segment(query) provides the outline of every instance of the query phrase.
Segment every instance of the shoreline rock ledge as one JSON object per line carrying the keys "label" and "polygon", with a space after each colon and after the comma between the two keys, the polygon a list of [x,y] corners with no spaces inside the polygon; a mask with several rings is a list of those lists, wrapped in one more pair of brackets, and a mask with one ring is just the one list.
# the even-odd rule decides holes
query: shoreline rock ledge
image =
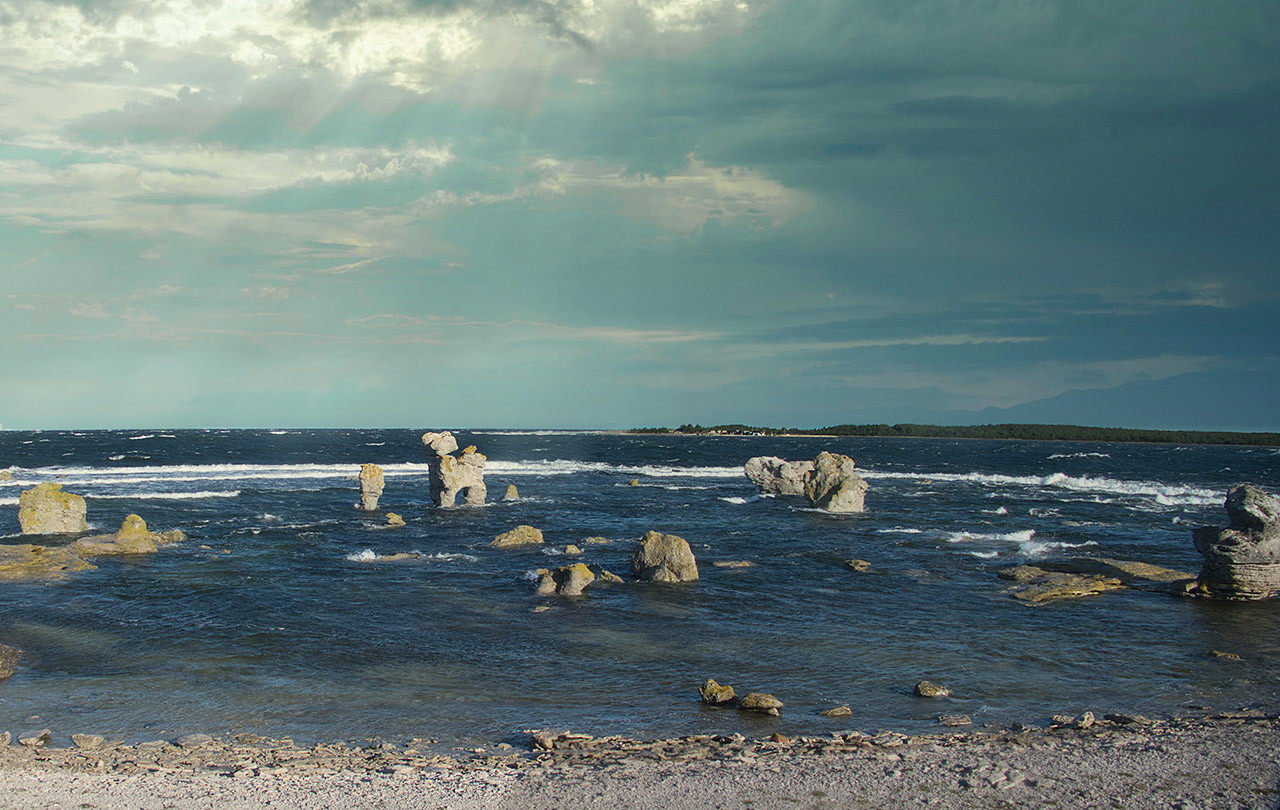
{"label": "shoreline rock ledge", "polygon": [[753,457],[744,464],[744,473],[764,494],[799,495],[806,497],[812,507],[831,512],[856,513],[865,511],[866,481],[855,472],[855,462],[850,456],[823,451],[812,461],[787,461],[777,457]]}
{"label": "shoreline rock ledge", "polygon": [[1201,527],[1193,531],[1194,545],[1205,558],[1198,580],[1187,591],[1192,594],[1232,600],[1256,600],[1280,596],[1280,499],[1250,484],[1242,484],[1230,489],[1224,504],[1230,522],[1226,528]]}
{"label": "shoreline rock ledge", "polygon": [[440,433],[427,432],[422,435],[422,442],[429,449],[428,458],[431,496],[437,507],[452,507],[459,492],[464,493],[465,504],[471,506],[484,505],[487,494],[483,476],[487,456],[477,452],[473,445],[464,449],[460,458],[452,455],[458,448],[457,441],[448,430]]}

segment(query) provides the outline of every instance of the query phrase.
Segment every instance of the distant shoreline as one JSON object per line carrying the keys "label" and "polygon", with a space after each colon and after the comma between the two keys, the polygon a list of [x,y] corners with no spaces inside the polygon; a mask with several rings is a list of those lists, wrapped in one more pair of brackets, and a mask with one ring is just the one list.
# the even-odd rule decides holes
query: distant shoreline
{"label": "distant shoreline", "polygon": [[706,427],[686,424],[677,428],[655,427],[633,428],[622,433],[641,435],[768,437],[885,438],[921,438],[1136,443],[1158,444],[1280,447],[1280,433],[1256,432],[1161,430],[1098,427],[1069,425],[1007,424],[967,426],[947,426],[912,424],[882,424],[842,425],[811,429],[758,427],[742,425],[716,425]]}

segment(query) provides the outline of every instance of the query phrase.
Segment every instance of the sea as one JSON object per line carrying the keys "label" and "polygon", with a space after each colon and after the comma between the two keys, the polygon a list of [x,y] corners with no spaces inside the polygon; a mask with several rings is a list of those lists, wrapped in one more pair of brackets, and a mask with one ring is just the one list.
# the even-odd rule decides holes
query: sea
{"label": "sea", "polygon": [[[291,430],[0,431],[0,463],[16,480],[0,483],[0,544],[24,543],[16,520],[20,490],[50,480],[86,498],[92,532],[113,532],[130,512],[142,516],[152,530],[181,529],[189,538],[152,555],[97,559],[97,567],[56,582],[0,582],[0,642],[23,650],[16,674],[0,683],[0,731],[50,727],[58,743],[73,733],[95,733],[137,742],[196,733],[250,733],[305,742],[429,739],[460,746],[518,740],[533,728],[650,738],[696,734],[930,731],[941,713],[970,715],[975,725],[1044,724],[1052,714],[1119,712],[1157,717],[1280,703],[1280,601],[1220,602],[1133,589],[1036,606],[1015,602],[997,573],[1007,566],[1081,556],[1135,560],[1197,573],[1192,527],[1225,524],[1224,494],[1243,481],[1280,493],[1280,453],[1274,448],[1097,443],[861,438],[640,435],[586,431],[455,430],[458,441],[487,455],[488,502],[482,507],[433,508],[420,430]],[[869,485],[866,513],[839,516],[810,508],[801,497],[761,497],[742,469],[753,455],[810,460],[823,449],[852,456]],[[702,577],[684,585],[632,582],[627,561],[636,542],[648,530],[677,534],[691,543]],[[536,595],[536,570],[580,561],[621,574],[625,584],[595,585],[579,598]],[[700,704],[697,687],[707,678],[784,701],[780,719]],[[378,513],[357,511],[359,465],[381,465],[387,481]],[[493,537],[522,523],[543,531],[544,547],[492,549]],[[923,678],[950,686],[952,698],[915,698],[912,687]],[[819,711],[849,705],[850,717],[828,718]],[[402,514],[407,526],[387,528],[385,512]],[[853,557],[872,564],[861,574],[844,566]],[[519,500],[502,501],[507,485],[517,485]]]}

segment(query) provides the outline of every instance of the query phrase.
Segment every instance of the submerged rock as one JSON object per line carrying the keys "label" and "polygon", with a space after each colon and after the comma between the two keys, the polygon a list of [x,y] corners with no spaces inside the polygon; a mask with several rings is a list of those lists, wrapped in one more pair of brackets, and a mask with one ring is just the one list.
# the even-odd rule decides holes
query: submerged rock
{"label": "submerged rock", "polygon": [[545,543],[542,532],[534,527],[526,525],[520,525],[513,529],[496,536],[490,545],[496,548],[513,548],[528,545]]}
{"label": "submerged rock", "polygon": [[698,571],[695,558],[687,541],[675,535],[649,531],[640,541],[630,558],[633,575],[642,580],[672,583],[689,582],[698,580]]}
{"label": "submerged rock", "polygon": [[4,680],[12,676],[15,672],[17,660],[20,656],[21,652],[15,648],[0,643],[0,680]]}
{"label": "submerged rock", "polygon": [[1139,561],[1122,560],[1107,558],[1076,557],[1059,560],[1038,562],[1036,567],[1048,571],[1085,575],[1094,575],[1117,579],[1126,586],[1165,589],[1168,584],[1188,581],[1196,578],[1192,574]]}
{"label": "submerged rock", "polygon": [[383,471],[378,465],[370,463],[362,465],[359,477],[361,489],[361,500],[358,508],[364,511],[375,511],[384,488],[384,476]]}
{"label": "submerged rock", "polygon": [[66,547],[49,547],[27,544],[19,545],[0,545],[0,580],[15,580],[19,581],[64,579],[69,573],[97,568]]}
{"label": "submerged rock", "polygon": [[87,530],[86,505],[83,497],[62,491],[62,484],[46,482],[20,493],[18,518],[22,534],[55,534],[83,532]]}
{"label": "submerged rock", "polygon": [[598,575],[598,581],[602,583],[619,584],[624,583],[624,580],[618,576],[605,569],[601,569]]}
{"label": "submerged rock", "polygon": [[433,500],[437,506],[446,507],[453,506],[459,493],[464,494],[464,502],[471,506],[484,505],[487,494],[483,476],[487,457],[477,452],[474,446],[468,447],[460,458],[450,454],[457,450],[457,443],[451,433],[447,431],[440,433],[425,433],[422,437],[423,444],[429,448],[428,463],[430,478],[430,489]]}
{"label": "submerged rock", "polygon": [[388,512],[386,515],[386,527],[402,527],[406,525],[406,523],[402,516],[393,512]]}
{"label": "submerged rock", "polygon": [[537,590],[540,595],[580,596],[584,591],[596,578],[595,574],[583,563],[578,563],[568,566],[564,566],[553,570],[539,569],[540,579]]}
{"label": "submerged rock", "polygon": [[699,693],[702,701],[707,704],[714,705],[720,705],[732,702],[736,696],[732,686],[719,684],[716,680],[709,678],[699,687]]}
{"label": "submerged rock", "polygon": [[1095,574],[1077,574],[1048,570],[1035,566],[1021,565],[999,571],[998,577],[1016,584],[1006,592],[1014,599],[1034,604],[1093,595],[1125,587],[1121,579]]}
{"label": "submerged rock", "polygon": [[119,531],[112,535],[99,535],[78,539],[68,547],[70,551],[84,557],[124,554],[144,554],[157,552],[158,547],[186,540],[185,534],[176,530],[159,533],[150,532],[144,520],[136,514],[131,514],[125,518]]}
{"label": "submerged rock", "polygon": [[827,709],[819,712],[820,715],[831,718],[843,718],[852,716],[852,709],[847,705],[842,705]]}
{"label": "submerged rock", "polygon": [[871,567],[871,563],[867,561],[859,559],[850,559],[845,562],[845,567],[856,572],[867,572]]}
{"label": "submerged rock", "polygon": [[1204,564],[1192,593],[1223,599],[1253,600],[1280,596],[1280,500],[1249,484],[1242,484],[1231,489],[1224,504],[1230,523],[1226,528],[1196,528],[1193,533],[1195,546],[1204,557]]}
{"label": "submerged rock", "polygon": [[744,474],[765,494],[794,495],[804,495],[804,476],[814,468],[814,461],[787,461],[778,457],[768,456],[750,458],[744,466]]}

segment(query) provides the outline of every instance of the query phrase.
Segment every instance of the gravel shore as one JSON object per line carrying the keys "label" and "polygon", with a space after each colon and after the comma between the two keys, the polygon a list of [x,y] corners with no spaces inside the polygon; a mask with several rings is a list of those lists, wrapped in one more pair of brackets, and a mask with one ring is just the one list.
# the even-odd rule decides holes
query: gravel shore
{"label": "gravel shore", "polygon": [[303,746],[245,735],[230,739],[191,738],[126,745],[84,735],[73,748],[13,744],[0,746],[0,808],[164,809],[209,808],[456,808],[695,808],[1006,807],[1227,809],[1280,807],[1280,719],[1275,715],[1244,711],[1158,721],[1115,715],[1061,721],[1054,726],[911,736],[887,732],[871,736],[854,732],[826,737],[752,739],[700,736],[646,742],[563,733],[534,733],[526,745],[441,752],[430,742]]}

